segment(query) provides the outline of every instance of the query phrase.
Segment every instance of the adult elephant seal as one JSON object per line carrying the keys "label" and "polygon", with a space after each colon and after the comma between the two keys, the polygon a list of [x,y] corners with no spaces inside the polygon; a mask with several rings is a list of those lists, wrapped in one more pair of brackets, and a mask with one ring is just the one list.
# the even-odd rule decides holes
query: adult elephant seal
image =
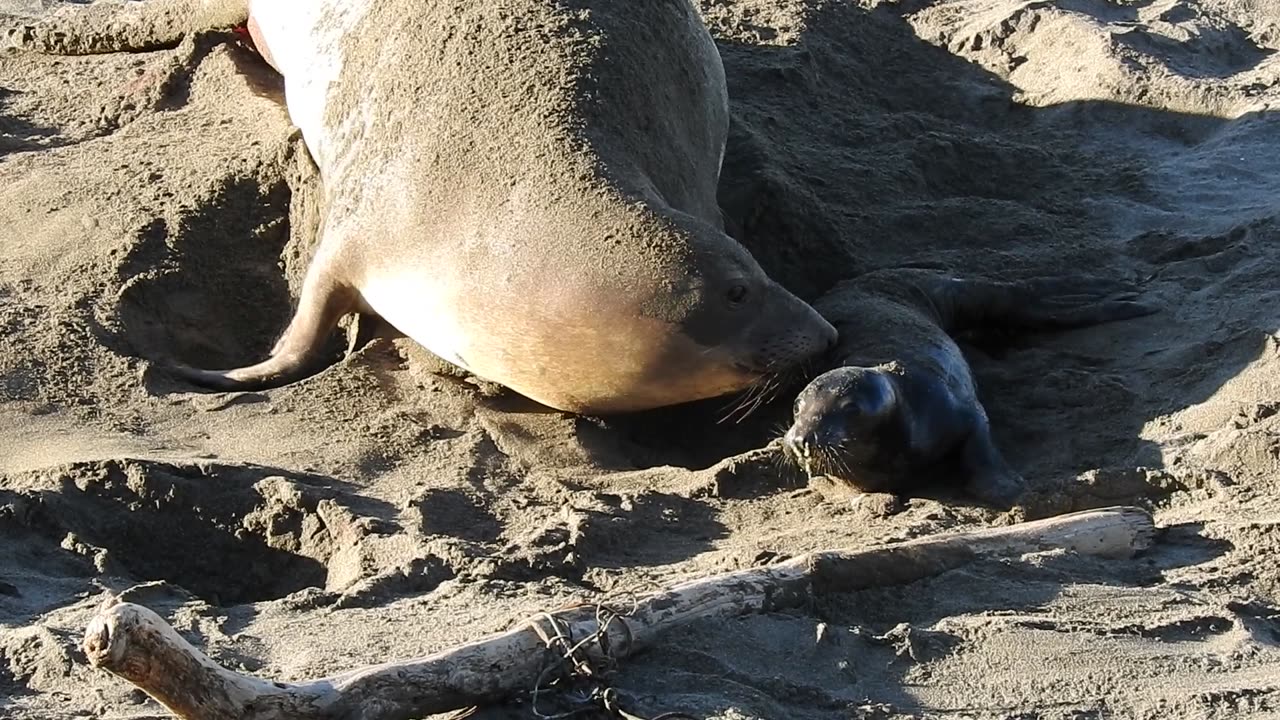
{"label": "adult elephant seal", "polygon": [[225,372],[180,368],[180,375],[199,385],[226,390],[260,389],[296,381],[315,371],[318,351],[342,315],[355,312],[376,314],[436,355],[558,410],[588,413],[636,411],[735,392],[826,350],[836,339],[835,329],[809,306],[769,278],[746,249],[724,233],[715,193],[728,127],[726,84],[717,48],[689,0],[524,0],[445,2],[438,0],[263,0],[191,3],[185,16],[171,1],[155,3],[173,17],[211,17],[222,23],[247,23],[256,43],[285,80],[287,107],[322,175],[325,215],[317,250],[304,281],[296,314],[266,361]]}
{"label": "adult elephant seal", "polygon": [[993,443],[985,410],[979,401],[970,368],[949,333],[984,328],[1019,329],[1066,329],[1137,317],[1155,310],[1132,300],[1127,285],[1098,278],[1039,279],[1026,282],[994,282],[954,278],[927,270],[905,269],[874,272],[839,284],[814,305],[839,330],[840,340],[834,351],[835,368],[815,378],[795,399],[793,423],[783,438],[784,449],[812,476],[827,476],[865,492],[901,493],[928,476],[958,476],[969,494],[988,504],[1007,508],[1023,493],[1024,481],[1005,461]]}

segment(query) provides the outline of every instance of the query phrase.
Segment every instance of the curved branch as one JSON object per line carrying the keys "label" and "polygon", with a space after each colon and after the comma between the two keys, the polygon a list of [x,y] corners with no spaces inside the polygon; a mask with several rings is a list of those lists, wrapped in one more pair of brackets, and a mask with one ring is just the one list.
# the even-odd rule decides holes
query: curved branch
{"label": "curved branch", "polygon": [[700,619],[734,616],[800,606],[819,594],[908,583],[938,574],[986,556],[1016,556],[1053,548],[1108,558],[1126,558],[1151,546],[1157,533],[1149,513],[1128,507],[1080,512],[1012,526],[930,537],[860,550],[814,552],[768,567],[746,569],[684,583],[643,597],[627,613],[602,621],[596,607],[577,607],[544,614],[501,634],[418,659],[381,664],[301,684],[274,683],[226,670],[181,638],[162,618],[144,607],[123,602],[103,610],[88,627],[83,647],[92,664],[115,673],[147,692],[179,717],[192,720],[400,720],[493,702],[533,688],[543,670],[561,663],[564,654],[545,638],[559,636],[593,660],[619,660],[651,646],[662,634]]}

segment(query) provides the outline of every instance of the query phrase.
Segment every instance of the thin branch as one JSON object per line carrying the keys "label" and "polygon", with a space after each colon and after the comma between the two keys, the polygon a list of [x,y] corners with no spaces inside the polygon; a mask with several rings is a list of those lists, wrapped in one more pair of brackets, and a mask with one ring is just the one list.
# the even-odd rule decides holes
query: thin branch
{"label": "thin branch", "polygon": [[185,720],[400,720],[496,702],[544,682],[546,669],[563,667],[568,647],[574,662],[614,663],[653,645],[663,634],[697,620],[731,617],[800,606],[825,593],[904,584],[944,572],[985,556],[1017,556],[1053,548],[1107,558],[1127,558],[1153,544],[1156,533],[1150,514],[1136,508],[1109,508],[1065,515],[1012,526],[930,537],[867,549],[814,552],[771,566],[746,569],[684,583],[643,597],[625,610],[602,613],[594,604],[542,614],[507,632],[418,659],[370,666],[320,680],[296,684],[269,682],[222,668],[184,640],[152,610],[124,602],[104,609],[88,627],[83,647],[91,663],[129,680]]}

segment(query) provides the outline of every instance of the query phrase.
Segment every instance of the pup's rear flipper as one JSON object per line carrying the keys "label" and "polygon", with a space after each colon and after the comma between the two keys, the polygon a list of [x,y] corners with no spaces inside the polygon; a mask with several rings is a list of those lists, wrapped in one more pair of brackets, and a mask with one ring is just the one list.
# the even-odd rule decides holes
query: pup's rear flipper
{"label": "pup's rear flipper", "polygon": [[1136,300],[1139,288],[1132,283],[1094,276],[1072,276],[1039,278],[1017,282],[1007,282],[965,279],[934,280],[928,287],[941,320],[948,331],[984,328],[1000,328],[1030,330],[1056,330],[1085,327],[1158,313],[1159,308]]}
{"label": "pup's rear flipper", "polygon": [[859,286],[896,298],[930,315],[947,332],[996,328],[1030,330],[1069,329],[1145,316],[1160,311],[1157,307],[1138,301],[1139,287],[1133,283],[1092,275],[1073,275],[1038,278],[1024,281],[1002,281],[953,277],[944,272],[915,268],[891,268],[871,272],[853,279]]}
{"label": "pup's rear flipper", "polygon": [[1034,279],[1009,285],[1010,302],[1004,309],[1004,319],[1006,323],[1033,329],[1063,329],[1084,327],[1134,318],[1156,313],[1160,308],[1136,300],[1138,289],[1135,285],[1121,281],[1092,276],[1067,276]]}

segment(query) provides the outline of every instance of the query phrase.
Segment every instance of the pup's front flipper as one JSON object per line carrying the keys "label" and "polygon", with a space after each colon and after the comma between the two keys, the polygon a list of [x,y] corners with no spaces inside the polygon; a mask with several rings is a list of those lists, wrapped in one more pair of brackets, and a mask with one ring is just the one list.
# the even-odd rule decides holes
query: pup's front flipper
{"label": "pup's front flipper", "polygon": [[1013,506],[1026,490],[1026,484],[1022,477],[1008,465],[994,445],[987,426],[984,421],[970,436],[964,445],[962,462],[968,478],[965,488],[967,493],[979,501],[1001,509],[1007,509]]}

